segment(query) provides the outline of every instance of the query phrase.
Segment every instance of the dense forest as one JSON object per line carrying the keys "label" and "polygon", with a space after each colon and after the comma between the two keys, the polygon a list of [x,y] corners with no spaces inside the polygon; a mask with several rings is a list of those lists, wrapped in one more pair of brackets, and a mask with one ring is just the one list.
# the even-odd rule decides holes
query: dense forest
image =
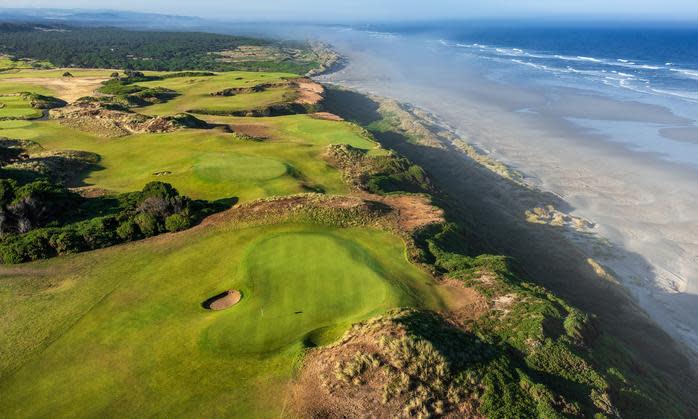
{"label": "dense forest", "polygon": [[27,58],[43,61],[48,61],[60,67],[105,68],[164,71],[178,71],[192,69],[215,71],[249,70],[258,71],[285,71],[303,74],[315,67],[317,63],[296,61],[292,59],[279,61],[229,62],[222,62],[216,52],[233,49],[242,45],[264,46],[273,44],[272,41],[244,37],[194,32],[158,32],[134,31],[115,28],[83,28],[60,25],[45,25],[10,23],[0,23],[0,52],[19,58]]}

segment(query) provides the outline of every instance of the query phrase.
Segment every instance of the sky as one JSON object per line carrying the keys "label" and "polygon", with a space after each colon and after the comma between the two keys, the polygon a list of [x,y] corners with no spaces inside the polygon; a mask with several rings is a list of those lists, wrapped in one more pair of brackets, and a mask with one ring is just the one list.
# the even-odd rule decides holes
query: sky
{"label": "sky", "polygon": [[503,18],[560,17],[580,18],[587,17],[621,17],[627,19],[667,19],[698,20],[698,0],[479,0],[348,0],[344,1],[322,0],[169,0],[60,0],[0,0],[0,7],[24,8],[25,7],[115,9],[226,19],[245,18],[262,18],[300,20],[322,20],[331,21],[360,19],[383,20],[420,20],[440,18],[451,18],[458,19],[499,17]]}

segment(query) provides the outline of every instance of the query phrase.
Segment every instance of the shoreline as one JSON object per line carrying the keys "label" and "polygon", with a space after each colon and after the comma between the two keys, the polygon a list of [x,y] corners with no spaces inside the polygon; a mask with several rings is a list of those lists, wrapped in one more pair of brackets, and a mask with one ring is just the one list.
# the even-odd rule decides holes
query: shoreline
{"label": "shoreline", "polygon": [[[358,92],[364,97],[393,113],[403,111],[406,119],[402,124],[407,133],[410,129],[424,139],[418,144],[413,144],[378,140],[385,146],[396,150],[427,170],[449,197],[448,212],[466,223],[482,241],[484,249],[513,257],[528,278],[543,285],[572,302],[577,306],[596,315],[613,335],[619,335],[624,342],[638,351],[647,362],[679,376],[698,369],[698,354],[682,341],[666,334],[666,329],[654,318],[650,318],[636,297],[607,261],[589,254],[622,255],[633,260],[641,260],[640,256],[616,247],[597,233],[599,229],[593,221],[571,214],[570,207],[563,197],[532,184],[530,177],[467,145],[455,129],[431,112],[368,92]],[[540,208],[540,212],[523,215],[525,210]],[[323,83],[342,89],[346,88],[337,83]],[[474,197],[486,197],[476,204],[472,203]]]}
{"label": "shoreline", "polygon": [[[563,225],[587,224],[583,231],[566,232],[584,259],[592,259],[609,274],[603,277],[614,277],[653,320],[683,345],[694,363],[698,363],[698,320],[695,300],[696,286],[691,280],[698,273],[690,255],[698,251],[698,244],[695,240],[698,230],[690,220],[697,219],[691,210],[691,202],[696,202],[690,181],[698,172],[693,168],[652,159],[648,154],[629,150],[626,144],[607,141],[603,136],[578,129],[585,141],[565,137],[569,150],[560,143],[566,128],[553,125],[555,132],[546,134],[541,126],[526,125],[518,111],[494,110],[490,104],[466,98],[454,102],[454,96],[435,88],[407,84],[405,75],[390,77],[394,64],[370,54],[349,49],[347,66],[339,71],[320,77],[319,81],[410,104],[422,116],[429,115],[428,124],[473,147],[497,167],[505,166],[530,188],[546,194],[546,201],[521,210],[521,219],[526,218],[527,211],[543,210],[539,217]],[[602,165],[595,164],[594,159],[599,161],[607,155],[609,160]],[[419,98],[418,104],[409,98]]]}

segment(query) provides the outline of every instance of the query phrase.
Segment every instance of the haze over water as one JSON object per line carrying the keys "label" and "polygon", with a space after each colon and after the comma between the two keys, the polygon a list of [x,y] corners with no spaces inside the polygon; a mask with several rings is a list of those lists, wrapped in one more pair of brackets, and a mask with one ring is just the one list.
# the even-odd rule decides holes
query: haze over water
{"label": "haze over water", "polygon": [[580,242],[587,254],[612,269],[654,319],[671,334],[698,350],[698,129],[698,30],[686,27],[672,28],[656,26],[612,28],[596,25],[561,28],[546,25],[520,27],[437,23],[415,26],[311,27],[291,30],[297,36],[308,35],[334,43],[350,60],[348,67],[324,80],[408,102],[432,112],[472,143],[526,175],[528,183],[559,195],[570,205],[571,213],[596,222],[595,235],[612,242],[616,250],[608,252]]}

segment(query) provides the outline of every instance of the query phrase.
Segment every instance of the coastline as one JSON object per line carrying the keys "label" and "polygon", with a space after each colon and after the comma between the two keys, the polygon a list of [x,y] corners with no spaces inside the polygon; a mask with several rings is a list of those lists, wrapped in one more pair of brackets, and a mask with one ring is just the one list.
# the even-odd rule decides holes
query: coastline
{"label": "coastline", "polygon": [[[570,138],[571,127],[551,120],[535,123],[524,119],[525,113],[513,108],[502,112],[486,100],[479,102],[471,96],[459,99],[457,91],[450,93],[437,86],[410,85],[404,74],[393,73],[395,64],[366,52],[352,50],[348,44],[340,44],[338,50],[347,57],[348,64],[338,71],[319,77],[319,81],[359,91],[377,97],[388,97],[413,109],[439,132],[448,132],[448,142],[465,149],[471,159],[476,149],[481,163],[516,175],[517,181],[546,197],[542,200],[529,202],[526,208],[518,208],[519,214],[509,214],[524,221],[563,227],[565,239],[574,245],[574,251],[592,270],[603,271],[600,275],[623,285],[624,292],[670,335],[680,342],[695,364],[698,360],[698,305],[695,300],[696,284],[691,281],[698,273],[693,255],[698,254],[698,219],[691,206],[698,198],[692,180],[698,177],[694,168],[655,159],[652,155],[629,149],[627,145],[609,141],[601,134],[578,128]],[[626,110],[609,100],[595,102],[596,112],[607,110],[619,113]],[[641,104],[623,103],[633,109],[649,113],[652,109]],[[521,102],[532,99],[516,91],[513,95]]]}
{"label": "coastline", "polygon": [[[399,138],[392,134],[384,135],[373,132],[379,142],[405,156],[426,169],[440,192],[439,205],[445,209],[447,217],[467,226],[475,241],[482,245],[474,251],[504,254],[511,257],[526,279],[539,283],[583,310],[595,315],[605,331],[632,349],[642,362],[654,367],[679,387],[694,388],[698,363],[695,354],[686,345],[672,337],[644,310],[614,271],[586,253],[589,248],[618,254],[624,250],[612,248],[609,242],[598,236],[590,221],[556,210],[534,222],[522,215],[526,208],[551,206],[565,210],[567,205],[561,197],[529,185],[523,176],[476,150],[454,144],[458,139],[458,134],[427,111],[368,93],[359,93],[336,86],[328,89],[327,110],[365,126],[376,115],[394,115],[403,135]],[[639,257],[627,251],[626,257]],[[561,218],[567,222],[556,223]]]}

